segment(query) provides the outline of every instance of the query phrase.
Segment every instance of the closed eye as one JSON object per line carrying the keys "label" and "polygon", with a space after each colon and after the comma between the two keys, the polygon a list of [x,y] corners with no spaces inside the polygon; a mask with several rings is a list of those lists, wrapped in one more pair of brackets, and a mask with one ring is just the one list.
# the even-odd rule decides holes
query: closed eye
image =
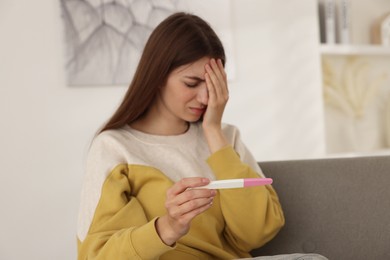
{"label": "closed eye", "polygon": [[205,81],[205,80],[199,77],[195,76],[185,76],[185,77],[184,81],[183,81],[186,86],[190,88],[194,88],[198,86],[201,83]]}
{"label": "closed eye", "polygon": [[199,82],[193,83],[186,83],[185,81],[185,85],[190,88],[194,88],[198,86],[199,84]]}

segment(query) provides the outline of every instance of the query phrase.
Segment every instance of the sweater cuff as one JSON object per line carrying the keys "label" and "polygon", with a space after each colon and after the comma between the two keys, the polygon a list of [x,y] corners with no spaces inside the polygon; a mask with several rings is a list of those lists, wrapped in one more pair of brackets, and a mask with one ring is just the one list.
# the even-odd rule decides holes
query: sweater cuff
{"label": "sweater cuff", "polygon": [[172,247],[167,245],[162,241],[157,232],[155,227],[155,223],[158,217],[156,217],[146,224],[134,230],[131,234],[131,240],[133,244],[135,251],[139,255],[141,259],[152,259],[157,258],[164,253],[169,251],[175,248],[175,246]]}
{"label": "sweater cuff", "polygon": [[260,176],[256,172],[247,170],[249,167],[242,162],[238,154],[231,145],[229,145],[219,150],[211,155],[207,160],[207,162],[218,179],[231,178],[256,178]]}

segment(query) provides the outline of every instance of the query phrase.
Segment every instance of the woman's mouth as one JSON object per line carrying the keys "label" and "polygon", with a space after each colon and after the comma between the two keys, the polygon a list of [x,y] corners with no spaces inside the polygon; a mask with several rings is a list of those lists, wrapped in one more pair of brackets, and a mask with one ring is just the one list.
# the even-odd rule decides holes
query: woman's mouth
{"label": "woman's mouth", "polygon": [[191,107],[190,109],[193,113],[197,115],[201,115],[205,112],[206,108],[205,107],[203,108]]}

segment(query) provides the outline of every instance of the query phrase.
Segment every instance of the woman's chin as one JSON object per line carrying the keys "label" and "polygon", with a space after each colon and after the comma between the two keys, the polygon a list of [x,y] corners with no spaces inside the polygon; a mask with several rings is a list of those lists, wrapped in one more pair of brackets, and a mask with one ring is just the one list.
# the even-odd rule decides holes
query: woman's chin
{"label": "woman's chin", "polygon": [[197,116],[192,115],[191,117],[188,117],[186,121],[190,123],[195,123],[201,121],[202,121],[203,117],[203,115]]}

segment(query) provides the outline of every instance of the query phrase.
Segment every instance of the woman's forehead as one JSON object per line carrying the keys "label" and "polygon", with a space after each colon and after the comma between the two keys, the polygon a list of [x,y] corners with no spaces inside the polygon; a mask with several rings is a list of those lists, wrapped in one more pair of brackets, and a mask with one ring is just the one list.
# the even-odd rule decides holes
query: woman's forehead
{"label": "woman's forehead", "polygon": [[174,70],[173,73],[184,76],[194,76],[203,78],[203,77],[205,70],[205,65],[209,63],[210,59],[209,57],[205,57],[203,58],[191,63],[183,65]]}

